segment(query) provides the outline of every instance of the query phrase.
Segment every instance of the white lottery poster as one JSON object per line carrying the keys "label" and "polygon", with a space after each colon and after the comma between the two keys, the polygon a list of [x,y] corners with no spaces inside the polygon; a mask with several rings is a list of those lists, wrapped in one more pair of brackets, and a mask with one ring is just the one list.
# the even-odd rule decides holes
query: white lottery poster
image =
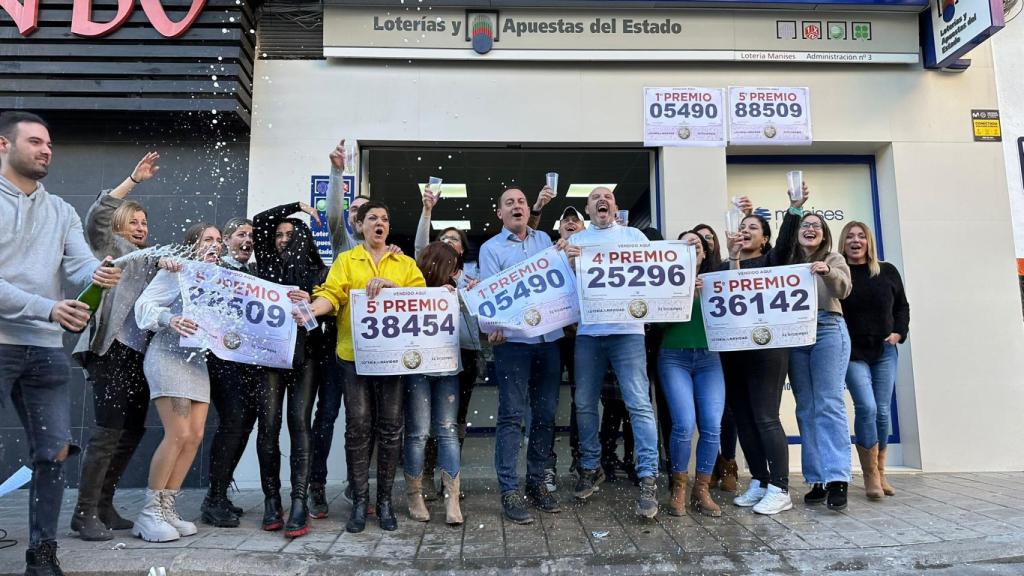
{"label": "white lottery poster", "polygon": [[729,143],[733,145],[810,145],[812,141],[809,89],[805,87],[738,87],[734,86],[729,88]]}
{"label": "white lottery poster", "polygon": [[460,368],[459,331],[460,313],[458,295],[444,288],[384,288],[374,300],[367,299],[366,290],[352,290],[350,294],[351,321],[356,370],[357,374],[374,376],[454,372]]}
{"label": "white lottery poster", "polygon": [[185,262],[183,269],[178,275],[185,315],[195,321],[201,328],[193,337],[181,337],[180,346],[208,349],[223,360],[279,368],[291,368],[297,332],[297,326],[291,315],[292,305],[286,294],[293,288],[272,283],[241,272],[207,263]]}
{"label": "white lottery poster", "polygon": [[817,285],[808,265],[787,266],[733,270],[703,274],[703,288],[701,292],[702,310],[709,348],[713,351],[729,351],[754,349],[795,347],[813,344],[816,340],[817,308]]}
{"label": "white lottery poster", "polygon": [[581,254],[576,260],[580,305],[581,322],[588,324],[633,322],[684,322],[690,319],[696,274],[694,247],[682,241],[658,241],[647,243],[581,246]]}
{"label": "white lottery poster", "polygon": [[580,321],[576,293],[576,282],[564,251],[550,247],[519,263],[483,280],[472,289],[462,291],[469,311],[478,318],[481,331],[488,333],[501,329],[506,336],[532,337],[541,335]]}
{"label": "white lottery poster", "polygon": [[644,146],[684,147],[691,146],[703,147],[726,146],[725,121],[724,90],[717,88],[644,87]]}

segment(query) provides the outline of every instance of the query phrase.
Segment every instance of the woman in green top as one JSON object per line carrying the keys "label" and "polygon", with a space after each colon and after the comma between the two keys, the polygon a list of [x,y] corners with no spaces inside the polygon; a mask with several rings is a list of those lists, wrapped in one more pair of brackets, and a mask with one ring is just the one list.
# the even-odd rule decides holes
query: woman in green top
{"label": "woman in green top", "polygon": [[[701,312],[700,297],[695,294],[690,322],[669,324],[665,329],[658,364],[661,385],[671,414],[672,430],[669,446],[671,466],[671,501],[669,513],[679,516],[685,515],[685,493],[688,480],[688,469],[693,431],[696,426],[700,433],[697,449],[696,477],[689,501],[694,510],[709,516],[721,516],[721,510],[710,496],[709,483],[719,449],[719,438],[725,401],[725,382],[719,355],[707,349],[707,340]],[[696,267],[699,273],[712,272],[707,243],[697,232],[689,231],[680,238],[696,247]],[[702,280],[698,277],[695,284],[698,290],[702,287]]]}

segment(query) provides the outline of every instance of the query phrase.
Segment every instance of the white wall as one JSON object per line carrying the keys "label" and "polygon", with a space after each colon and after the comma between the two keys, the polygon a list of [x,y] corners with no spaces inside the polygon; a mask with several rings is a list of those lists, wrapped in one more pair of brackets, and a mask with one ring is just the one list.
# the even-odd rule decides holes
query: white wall
{"label": "white wall", "polygon": [[[528,64],[341,61],[261,61],[257,63],[250,175],[250,211],[303,197],[310,174],[327,170],[327,154],[340,137],[393,142],[495,142],[584,143],[642,145],[642,87],[651,86],[805,85],[811,88],[815,147],[771,149],[769,153],[876,153],[888,259],[902,266],[911,304],[913,392],[901,407],[901,418],[919,429],[905,432],[904,440],[920,442],[904,451],[925,471],[1024,469],[1024,455],[993,439],[1018,437],[1024,430],[1024,392],[1019,375],[1024,373],[1024,347],[1002,153],[1000,145],[971,142],[970,108],[996,108],[996,93],[989,50],[986,46],[972,54],[974,65],[964,74],[929,73],[916,66],[628,64]],[[662,157],[663,220],[671,231],[701,221],[720,224],[726,204],[726,150],[666,149]]]}
{"label": "white wall", "polygon": [[1024,273],[1024,185],[1016,140],[1024,135],[1024,17],[1017,17],[993,38],[992,47],[1003,135],[1003,144],[1008,188],[1014,223],[1014,235],[1016,250],[1016,257],[1021,260],[1021,273]]}

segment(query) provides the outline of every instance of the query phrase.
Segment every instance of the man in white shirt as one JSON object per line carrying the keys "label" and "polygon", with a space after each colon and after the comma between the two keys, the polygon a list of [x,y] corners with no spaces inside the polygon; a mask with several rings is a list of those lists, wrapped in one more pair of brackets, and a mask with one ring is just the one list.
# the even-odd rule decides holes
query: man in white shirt
{"label": "man in white shirt", "polygon": [[[635,513],[646,518],[654,518],[658,509],[656,478],[658,470],[658,454],[656,422],[650,398],[649,382],[647,375],[643,323],[587,324],[581,322],[576,333],[575,351],[576,405],[581,451],[579,476],[574,495],[581,500],[590,497],[605,478],[600,466],[601,448],[598,436],[599,423],[598,408],[601,388],[609,363],[615,371],[625,404],[629,412],[636,444],[637,474],[640,479],[640,495]],[[646,243],[647,239],[640,230],[616,224],[615,216],[618,209],[613,192],[606,187],[597,187],[589,195],[586,208],[590,221],[589,227],[572,235],[568,240],[571,246],[628,243]]]}

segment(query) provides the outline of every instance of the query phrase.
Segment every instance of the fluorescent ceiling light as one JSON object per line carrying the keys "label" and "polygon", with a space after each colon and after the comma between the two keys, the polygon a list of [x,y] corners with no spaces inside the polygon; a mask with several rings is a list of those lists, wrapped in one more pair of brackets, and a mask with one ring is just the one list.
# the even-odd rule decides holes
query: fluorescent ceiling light
{"label": "fluorescent ceiling light", "polygon": [[[560,221],[556,220],[552,229],[555,231],[558,231]],[[590,227],[589,226],[591,221],[587,220],[583,221],[584,228]]]}
{"label": "fluorescent ceiling light", "polygon": [[[468,192],[467,185],[463,183],[453,183],[443,182],[441,186],[442,199],[445,198],[468,198]],[[423,194],[427,185],[426,183],[418,184],[421,194]]]}
{"label": "fluorescent ceiling light", "polygon": [[617,185],[615,184],[571,184],[565,197],[574,198],[587,198],[594,189],[598,187],[604,187],[614,192]]}
{"label": "fluorescent ceiling light", "polygon": [[448,228],[456,228],[460,230],[469,231],[471,228],[471,222],[468,220],[432,220],[431,223],[432,229],[436,231],[442,230]]}

